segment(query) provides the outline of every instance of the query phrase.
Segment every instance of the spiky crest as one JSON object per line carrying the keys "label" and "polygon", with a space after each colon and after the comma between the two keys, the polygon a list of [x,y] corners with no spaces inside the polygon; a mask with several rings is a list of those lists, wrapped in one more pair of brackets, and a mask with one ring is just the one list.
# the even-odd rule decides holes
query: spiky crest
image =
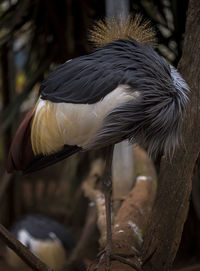
{"label": "spiky crest", "polygon": [[143,21],[142,15],[138,14],[133,18],[130,14],[126,19],[114,18],[115,17],[109,18],[105,18],[105,21],[101,20],[96,22],[96,23],[90,31],[89,34],[89,40],[97,47],[101,47],[110,42],[120,39],[127,39],[132,38],[138,42],[144,44],[152,44],[155,48],[156,42],[155,33],[148,20]]}

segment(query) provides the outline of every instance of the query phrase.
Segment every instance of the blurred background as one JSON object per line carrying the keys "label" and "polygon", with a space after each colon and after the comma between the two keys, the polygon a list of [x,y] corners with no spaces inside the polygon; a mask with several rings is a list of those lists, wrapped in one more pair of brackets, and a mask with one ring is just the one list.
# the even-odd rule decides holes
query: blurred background
{"label": "blurred background", "polygon": [[[103,19],[107,16],[122,14],[126,17],[129,13],[133,15],[139,12],[147,19],[151,20],[151,25],[155,28],[158,44],[156,50],[176,67],[182,54],[188,0],[77,0],[61,0],[57,1],[49,0],[5,0],[0,2],[0,207],[0,222],[8,228],[12,227],[13,223],[28,214],[42,214],[51,218],[65,226],[73,236],[75,244],[82,239],[81,247],[70,262],[83,262],[79,265],[68,270],[73,270],[87,266],[95,257],[98,252],[101,231],[98,226],[97,219],[99,214],[96,209],[97,204],[92,196],[99,191],[99,180],[102,170],[102,151],[78,154],[58,164],[28,176],[23,176],[18,173],[14,175],[7,175],[5,171],[7,158],[11,141],[16,130],[25,113],[33,106],[38,96],[38,90],[43,79],[58,65],[72,58],[92,52],[95,48],[88,40],[88,31],[96,20]],[[142,159],[138,162],[138,156],[142,150],[135,151],[133,147],[123,143],[115,149],[113,172],[114,180],[114,205],[117,210],[129,191],[133,188],[138,172],[138,163],[145,163]],[[198,181],[199,175],[198,169],[195,176],[194,188],[190,210],[187,222],[185,226],[181,245],[174,266],[180,266],[189,262],[194,263],[200,260],[200,201]],[[2,242],[0,258],[0,270],[14,270],[5,263],[5,248]],[[153,162],[158,174],[159,168],[159,159]],[[88,195],[88,185],[93,191]]]}

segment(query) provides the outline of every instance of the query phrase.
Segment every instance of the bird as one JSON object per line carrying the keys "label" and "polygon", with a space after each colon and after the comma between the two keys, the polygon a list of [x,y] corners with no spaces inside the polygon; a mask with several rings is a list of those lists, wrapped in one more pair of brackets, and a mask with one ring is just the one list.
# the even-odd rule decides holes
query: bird
{"label": "bird", "polygon": [[34,108],[29,111],[20,125],[12,142],[8,159],[8,172],[19,170],[26,174],[36,171],[56,163],[80,151],[87,151],[105,148],[105,169],[102,178],[103,190],[105,197],[107,228],[106,261],[108,265],[112,249],[111,212],[112,179],[111,172],[114,145],[126,139],[145,148],[150,156],[156,156],[159,152],[170,158],[182,140],[182,125],[187,105],[189,101],[189,87],[178,71],[154,50],[155,40],[155,32],[148,21],[137,15],[120,21],[114,18],[98,21],[90,31],[90,39],[95,48],[93,52],[67,61],[55,69],[42,83],[40,87],[38,100]]}
{"label": "bird", "polygon": [[[29,214],[20,219],[12,225],[11,229],[10,229],[14,236],[37,256],[52,268],[57,271],[62,270],[66,263],[70,253],[75,245],[75,241],[72,235],[65,226],[53,219],[41,214]],[[12,249],[7,248],[6,253],[6,260],[9,265],[14,267],[21,268],[25,265],[15,253]],[[80,263],[80,270],[85,270],[85,268],[81,267],[82,263]]]}

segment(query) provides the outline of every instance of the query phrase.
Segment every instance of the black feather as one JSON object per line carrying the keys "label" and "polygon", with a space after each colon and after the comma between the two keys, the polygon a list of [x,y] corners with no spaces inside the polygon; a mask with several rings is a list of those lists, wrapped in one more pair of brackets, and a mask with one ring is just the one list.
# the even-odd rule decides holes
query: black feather
{"label": "black feather", "polygon": [[48,99],[54,102],[79,103],[84,104],[89,103],[95,103],[102,99],[120,84],[125,84],[130,86],[129,91],[138,91],[139,97],[134,101],[122,104],[112,110],[105,118],[103,125],[91,144],[87,148],[100,148],[108,145],[117,143],[125,139],[129,139],[142,145],[148,149],[149,154],[153,154],[160,150],[164,150],[167,153],[173,152],[180,138],[180,130],[184,111],[188,100],[187,96],[188,86],[173,67],[168,64],[165,59],[157,54],[151,46],[143,45],[130,38],[130,40],[119,40],[106,45],[92,54],[80,57],[67,62],[56,69],[44,82],[41,87],[40,92],[43,99]]}
{"label": "black feather", "polygon": [[53,232],[56,236],[61,242],[66,250],[70,250],[74,247],[75,243],[73,236],[71,234],[65,226],[50,218],[43,215],[36,214],[38,215],[28,215],[21,219],[12,226],[11,231],[16,237],[17,237],[20,231],[21,230],[25,230],[35,239],[43,241],[47,240],[52,239],[51,234]]}
{"label": "black feather", "polygon": [[88,149],[101,148],[107,145],[115,144],[125,139],[138,143],[147,149],[149,154],[156,156],[157,152],[162,151],[171,156],[179,142],[183,117],[188,99],[188,91],[189,89],[187,85],[175,69],[167,63],[165,59],[161,57],[155,52],[151,46],[146,46],[139,44],[133,40],[129,41],[119,41],[112,44],[108,44],[105,48],[118,51],[122,44],[126,54],[123,52],[119,58],[122,61],[118,61],[114,58],[116,66],[124,72],[119,83],[130,85],[130,92],[138,91],[139,95],[136,100],[122,104],[118,106],[108,113],[101,128],[98,132],[92,143],[88,147]]}
{"label": "black feather", "polygon": [[[114,89],[121,83],[127,83],[124,76],[125,72],[130,69],[139,69],[142,65],[146,65],[148,63],[143,63],[142,58],[138,63],[137,59],[145,53],[145,55],[152,51],[151,46],[143,46],[135,41],[122,40],[118,40],[107,45],[89,55],[79,57],[66,62],[53,71],[42,84],[40,90],[40,94],[42,98],[57,103],[62,102],[80,104],[90,104],[98,102]],[[134,62],[138,64],[135,68]]]}
{"label": "black feather", "polygon": [[62,150],[59,151],[50,155],[43,155],[41,154],[33,157],[29,164],[23,170],[23,174],[27,174],[40,170],[53,164],[55,164],[72,155],[81,150],[83,148],[81,148],[77,146],[73,146],[65,145]]}

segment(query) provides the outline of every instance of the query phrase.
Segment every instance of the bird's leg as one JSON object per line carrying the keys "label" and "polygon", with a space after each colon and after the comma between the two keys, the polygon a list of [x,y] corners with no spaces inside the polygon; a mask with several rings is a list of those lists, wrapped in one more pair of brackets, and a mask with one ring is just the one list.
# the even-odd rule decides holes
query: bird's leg
{"label": "bird's leg", "polygon": [[[112,163],[114,144],[113,146],[109,146],[106,150],[106,156],[105,158],[106,162],[104,171],[103,175],[101,179],[103,186],[103,192],[105,197],[106,219],[106,239],[107,237],[105,249],[98,254],[96,259],[95,262],[97,262],[96,267],[92,270],[97,271],[102,262],[103,259],[105,259],[105,269],[106,271],[110,271],[110,265],[111,261],[117,261],[130,266],[135,269],[133,270],[142,271],[140,264],[137,264],[133,263],[126,259],[126,258],[130,258],[135,256],[136,255],[113,254],[112,251],[112,233],[111,212],[111,207],[112,185]],[[92,267],[93,263],[89,266],[88,271]]]}
{"label": "bird's leg", "polygon": [[114,145],[107,147],[106,152],[106,161],[104,173],[102,177],[103,188],[103,192],[105,197],[106,219],[106,232],[107,230],[106,236],[107,240],[106,241],[105,253],[106,263],[106,270],[110,270],[110,258],[112,247],[112,233],[111,210],[112,190],[112,162]]}

